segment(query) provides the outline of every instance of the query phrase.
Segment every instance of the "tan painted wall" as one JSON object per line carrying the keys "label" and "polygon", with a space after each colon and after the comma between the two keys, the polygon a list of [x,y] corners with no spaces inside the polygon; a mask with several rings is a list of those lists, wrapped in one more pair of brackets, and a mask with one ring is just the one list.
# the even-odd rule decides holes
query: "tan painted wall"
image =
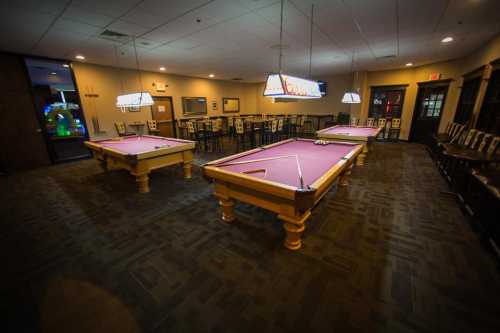
{"label": "tan painted wall", "polygon": [[347,74],[320,78],[317,79],[325,81],[328,83],[328,93],[326,97],[320,99],[306,100],[300,100],[296,102],[282,103],[273,103],[271,98],[265,97],[263,96],[264,84],[259,84],[257,94],[257,113],[278,114],[337,114],[340,112],[349,112],[349,106],[341,103],[341,99],[346,89],[352,85],[352,74]]}
{"label": "tan painted wall", "polygon": [[[92,117],[97,116],[102,130],[106,131],[105,137],[117,136],[114,126],[115,121],[131,122],[136,121],[145,121],[151,118],[150,108],[142,108],[140,112],[130,112],[122,113],[115,106],[116,96],[125,93],[139,92],[140,88],[140,83],[137,71],[74,62],[73,67],[82,102],[87,124],[91,138],[96,138],[92,124]],[[172,96],[175,115],[176,119],[182,118],[182,97],[207,97],[208,116],[214,116],[222,114],[222,97],[239,97],[241,113],[256,113],[256,101],[257,84],[240,83],[209,79],[203,79],[149,72],[142,72],[142,78],[144,90],[148,91],[154,96]],[[165,82],[168,86],[165,92],[156,92],[153,81]],[[210,104],[214,98],[217,102],[218,109],[213,111]],[[87,94],[98,94],[98,98],[85,96]],[[121,87],[123,82],[123,92]]]}
{"label": "tan painted wall", "polygon": [[[403,106],[401,138],[408,140],[418,87],[417,83],[427,81],[431,73],[437,72],[442,74],[442,79],[452,79],[448,93],[440,125],[441,132],[448,122],[453,119],[460,93],[459,85],[463,74],[471,71],[500,57],[500,34],[474,53],[462,59],[411,68],[383,71],[359,73],[356,87],[360,87],[361,105],[348,105],[340,103],[345,90],[353,86],[353,74],[337,75],[319,78],[328,82],[328,96],[318,100],[307,100],[290,103],[272,103],[271,99],[262,96],[264,84],[253,84],[194,78],[151,72],[142,72],[144,89],[157,96],[172,96],[177,120],[182,117],[182,96],[206,97],[208,102],[208,115],[214,116],[222,114],[222,97],[239,97],[241,114],[261,113],[276,114],[337,114],[341,112],[349,112],[355,117],[360,117],[363,121],[367,117],[371,86],[404,84],[408,85]],[[139,120],[144,121],[152,117],[148,107],[137,113],[120,113],[115,106],[116,96],[123,93],[137,92],[140,88],[137,71],[74,62],[73,66],[91,138],[94,136],[91,120],[92,116],[98,116],[102,129],[107,130],[107,136],[115,136],[114,121],[129,122]],[[155,81],[165,82],[168,86],[165,92],[156,92],[152,84]],[[213,99],[217,100],[218,110],[214,111],[210,108]],[[99,94],[98,98],[85,97],[89,93]],[[122,93],[121,81],[125,85]]]}

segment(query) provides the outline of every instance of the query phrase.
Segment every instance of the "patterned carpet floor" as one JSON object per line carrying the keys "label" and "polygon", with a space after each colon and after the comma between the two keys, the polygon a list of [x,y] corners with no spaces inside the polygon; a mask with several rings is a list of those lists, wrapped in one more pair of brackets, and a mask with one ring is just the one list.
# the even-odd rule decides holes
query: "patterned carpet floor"
{"label": "patterned carpet floor", "polygon": [[[212,194],[212,185],[202,178],[197,166],[192,180],[184,181],[181,167],[162,168],[151,174],[151,194],[137,194],[135,181],[124,171],[105,172],[91,159],[53,166],[0,178],[1,202],[0,256],[2,261],[0,314],[7,332],[379,332],[500,332],[500,276],[494,261],[484,249],[452,196],[441,193],[448,189],[422,145],[403,143],[375,143],[364,167],[354,168],[349,186],[334,188],[320,203],[307,223],[301,251],[290,252],[282,246],[284,230],[274,214],[245,204],[236,204],[237,221],[229,226],[221,222],[218,204]],[[216,154],[197,153],[196,165],[215,158]]]}

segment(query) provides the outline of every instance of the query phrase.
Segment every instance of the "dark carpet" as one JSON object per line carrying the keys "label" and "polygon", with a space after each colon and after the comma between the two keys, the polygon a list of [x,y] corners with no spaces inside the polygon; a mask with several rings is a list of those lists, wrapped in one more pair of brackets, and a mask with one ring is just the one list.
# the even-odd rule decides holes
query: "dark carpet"
{"label": "dark carpet", "polygon": [[[124,171],[103,172],[95,161],[90,159],[17,174],[0,178],[1,204],[0,254],[2,261],[0,312],[7,332],[376,332],[500,332],[500,277],[494,261],[484,249],[453,198],[440,192],[448,189],[422,145],[403,143],[375,143],[365,166],[354,169],[349,186],[332,190],[318,205],[307,223],[302,250],[291,252],[282,246],[284,230],[274,214],[248,205],[236,204],[237,221],[230,225],[222,224],[217,201],[211,194],[211,187],[195,167],[192,181],[183,180],[181,167],[162,168],[151,174],[151,194],[138,194],[134,179]],[[196,161],[198,165],[217,156],[199,153]]]}

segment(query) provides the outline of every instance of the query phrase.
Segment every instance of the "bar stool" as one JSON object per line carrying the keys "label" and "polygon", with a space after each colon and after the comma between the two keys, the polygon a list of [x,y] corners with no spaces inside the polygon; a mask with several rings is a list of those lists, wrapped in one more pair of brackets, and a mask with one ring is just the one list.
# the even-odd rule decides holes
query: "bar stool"
{"label": "bar stool", "polygon": [[386,125],[387,121],[386,118],[379,118],[377,122],[377,127],[380,128],[381,128],[380,134],[377,137],[377,139],[385,139]]}
{"label": "bar stool", "polygon": [[150,135],[158,135],[160,134],[160,130],[158,129],[157,122],[156,120],[147,120],[147,124],[148,132]]}
{"label": "bar stool", "polygon": [[392,118],[391,123],[391,125],[389,131],[389,140],[393,141],[394,142],[399,142],[400,128],[401,123],[401,119],[399,118]]}
{"label": "bar stool", "polygon": [[244,123],[242,119],[239,118],[235,120],[234,125],[235,123],[235,128],[237,148],[236,147],[238,153],[239,152],[241,148],[245,149],[245,132]]}

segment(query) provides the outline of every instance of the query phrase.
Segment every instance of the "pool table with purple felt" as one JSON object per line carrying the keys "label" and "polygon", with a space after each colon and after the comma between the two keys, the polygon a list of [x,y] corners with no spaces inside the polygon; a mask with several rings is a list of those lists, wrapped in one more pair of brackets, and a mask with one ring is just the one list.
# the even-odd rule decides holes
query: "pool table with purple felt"
{"label": "pool table with purple felt", "polygon": [[203,167],[203,175],[215,183],[215,195],[218,199],[223,211],[222,218],[225,222],[232,222],[235,218],[233,211],[234,200],[245,202],[275,212],[284,223],[286,234],[284,245],[290,249],[295,250],[301,248],[301,238],[305,223],[315,205],[331,187],[338,177],[344,185],[356,158],[362,152],[362,145],[358,144],[341,142],[331,142],[325,145],[316,145],[313,140],[303,139],[290,139],[269,145],[207,163]]}
{"label": "pool table with purple felt", "polygon": [[175,164],[182,164],[184,169],[184,174],[185,178],[191,178],[191,163],[193,159],[193,152],[196,144],[193,141],[145,135],[141,136],[134,135],[110,139],[94,141],[86,141],[85,144],[92,152],[93,156],[99,161],[106,170],[112,168],[120,168],[129,170],[132,175],[135,176],[139,187],[139,192],[144,193],[149,192],[149,179],[148,175],[151,170]]}
{"label": "pool table with purple felt", "polygon": [[316,132],[318,139],[323,140],[341,141],[354,142],[358,143],[363,144],[363,150],[357,160],[357,165],[363,165],[367,154],[369,150],[369,146],[374,139],[378,136],[382,128],[372,127],[350,126],[333,126]]}

